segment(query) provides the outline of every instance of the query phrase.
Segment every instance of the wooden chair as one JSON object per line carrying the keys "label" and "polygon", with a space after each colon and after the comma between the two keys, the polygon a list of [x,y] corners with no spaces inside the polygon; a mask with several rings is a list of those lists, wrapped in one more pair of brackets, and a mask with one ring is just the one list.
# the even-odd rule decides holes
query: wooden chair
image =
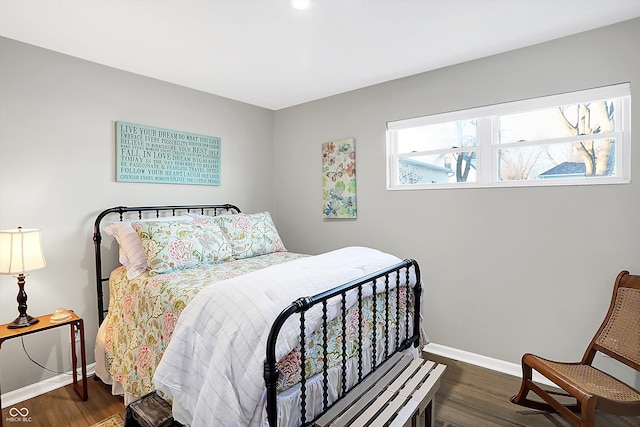
{"label": "wooden chair", "polygon": [[[581,361],[574,363],[565,363],[552,361],[530,354],[525,354],[522,359],[523,378],[519,392],[511,398],[511,402],[534,409],[559,413],[576,426],[591,427],[595,425],[595,414],[597,409],[622,416],[640,416],[640,392],[591,365],[597,352],[601,352],[640,372],[640,276],[630,275],[628,271],[622,271],[617,277],[614,285],[612,298],[608,312],[602,324],[586,350]],[[565,390],[566,394],[545,391],[532,382],[532,368]],[[575,404],[565,405],[551,395],[565,395],[576,399]],[[535,401],[527,398],[528,391],[533,391],[547,403]]]}

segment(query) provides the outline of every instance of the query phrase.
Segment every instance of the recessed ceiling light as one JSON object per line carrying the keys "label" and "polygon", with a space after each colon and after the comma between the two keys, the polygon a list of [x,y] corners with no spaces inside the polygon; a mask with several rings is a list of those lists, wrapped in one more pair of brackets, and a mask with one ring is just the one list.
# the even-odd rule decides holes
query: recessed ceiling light
{"label": "recessed ceiling light", "polygon": [[311,0],[290,0],[290,6],[294,8],[299,10],[303,10],[307,9],[311,7]]}

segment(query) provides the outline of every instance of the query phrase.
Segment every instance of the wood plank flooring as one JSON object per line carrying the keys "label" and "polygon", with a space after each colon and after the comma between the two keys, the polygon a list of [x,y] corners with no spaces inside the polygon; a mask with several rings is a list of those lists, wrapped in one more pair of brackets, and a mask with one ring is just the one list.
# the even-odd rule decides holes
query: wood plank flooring
{"label": "wood plank flooring", "polygon": [[[556,415],[532,410],[512,404],[508,399],[518,391],[520,378],[431,354],[427,354],[428,359],[447,364],[447,369],[441,381],[440,389],[436,397],[435,427],[568,427],[571,425]],[[110,394],[110,387],[90,378],[88,382],[89,390],[89,399],[85,402],[80,401],[70,385],[12,406],[18,408],[28,408],[31,423],[6,422],[10,408],[3,409],[2,414],[5,427],[27,426],[32,427],[87,427],[117,413],[121,414],[124,420],[124,406],[122,398]],[[621,427],[640,426],[640,418],[622,418],[600,413],[597,420],[597,427]]]}
{"label": "wood plank flooring", "polygon": [[[558,415],[534,410],[511,403],[509,399],[519,390],[521,380],[517,377],[427,353],[424,357],[447,365],[436,399],[435,416],[435,427],[566,427],[573,426]],[[619,427],[640,426],[640,417],[618,417],[603,413],[598,413],[596,427]]]}
{"label": "wood plank flooring", "polygon": [[[85,427],[90,426],[114,414],[119,413],[124,421],[124,405],[122,397],[112,396],[110,387],[90,377],[87,379],[89,399],[83,402],[77,395],[71,385],[66,386],[6,408],[2,409],[3,427]],[[11,408],[27,408],[29,412],[30,422],[12,422],[7,419],[11,417],[9,413]]]}

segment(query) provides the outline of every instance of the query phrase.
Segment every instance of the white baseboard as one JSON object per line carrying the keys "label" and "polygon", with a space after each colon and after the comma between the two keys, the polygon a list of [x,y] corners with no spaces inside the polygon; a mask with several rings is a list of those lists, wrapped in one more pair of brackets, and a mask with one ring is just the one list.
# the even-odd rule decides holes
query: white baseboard
{"label": "white baseboard", "polygon": [[[518,377],[521,377],[521,366],[517,364],[450,347],[445,346],[435,343],[429,343],[422,350],[438,355]],[[1,398],[2,402],[2,408],[5,408],[72,383],[71,371],[69,373],[56,376],[16,390],[2,394]],[[533,377],[534,381],[547,385],[556,386],[551,382],[538,374],[534,370]],[[87,376],[93,375],[95,366],[95,362],[87,366]]]}
{"label": "white baseboard", "polygon": [[[2,394],[0,398],[2,402],[2,407],[3,409],[29,399],[67,385],[72,384],[72,371],[51,378]],[[87,378],[94,374],[95,363],[87,365]],[[79,381],[81,381],[82,376],[81,369],[78,369]]]}
{"label": "white baseboard", "polygon": [[[431,353],[452,359],[471,364],[496,371],[522,378],[522,369],[520,364],[513,363],[450,347],[445,346],[435,343],[429,343],[423,347],[423,351]],[[533,374],[533,381],[551,386],[558,387],[554,383],[534,371]]]}

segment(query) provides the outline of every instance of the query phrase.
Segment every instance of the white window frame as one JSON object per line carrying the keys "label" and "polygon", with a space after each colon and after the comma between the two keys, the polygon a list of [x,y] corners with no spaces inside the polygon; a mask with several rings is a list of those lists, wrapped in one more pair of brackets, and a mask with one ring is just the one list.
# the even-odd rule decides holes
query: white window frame
{"label": "white window frame", "polygon": [[[631,115],[630,83],[623,83],[609,86],[493,105],[426,116],[387,122],[387,190],[439,189],[454,188],[518,187],[539,186],[614,184],[629,183],[631,170]],[[498,115],[515,113],[614,98],[619,99],[614,108],[616,131],[610,135],[616,139],[615,161],[617,174],[610,176],[603,176],[568,179],[510,180],[498,181],[497,164],[497,150],[511,146],[497,141],[497,119]],[[476,148],[477,182],[463,182],[426,184],[403,184],[399,182],[398,164],[400,158],[419,155],[422,153],[398,153],[398,146],[395,131],[402,129],[470,119],[477,119],[477,144]],[[560,138],[546,141],[555,142],[570,142],[587,139],[583,136]],[[442,154],[461,150],[457,149],[429,150],[426,154]],[[526,145],[536,145],[536,140],[527,143],[517,142],[519,147]]]}

